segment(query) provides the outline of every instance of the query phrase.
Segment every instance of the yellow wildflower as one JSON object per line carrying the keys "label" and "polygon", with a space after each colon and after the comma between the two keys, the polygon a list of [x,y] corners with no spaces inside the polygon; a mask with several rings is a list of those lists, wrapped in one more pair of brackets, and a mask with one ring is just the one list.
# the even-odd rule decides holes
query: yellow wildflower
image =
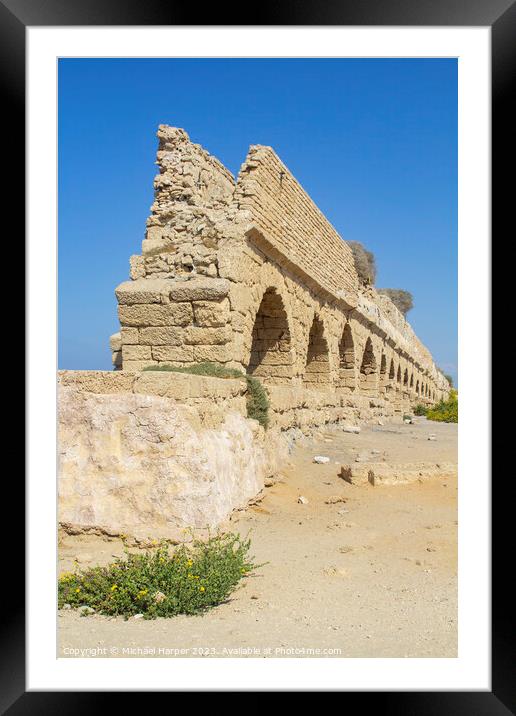
{"label": "yellow wildflower", "polygon": [[200,591],[203,592],[205,591],[205,587],[204,586],[200,586]]}
{"label": "yellow wildflower", "polygon": [[116,591],[114,590],[118,589],[118,587],[115,583],[113,586],[112,584],[111,591]]}

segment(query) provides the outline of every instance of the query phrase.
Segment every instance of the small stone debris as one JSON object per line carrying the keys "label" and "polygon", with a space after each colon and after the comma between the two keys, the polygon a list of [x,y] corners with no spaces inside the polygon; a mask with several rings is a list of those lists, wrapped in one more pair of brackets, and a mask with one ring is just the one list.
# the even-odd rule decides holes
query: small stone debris
{"label": "small stone debris", "polygon": [[380,419],[377,422],[378,425],[382,426],[384,425],[384,421]]}
{"label": "small stone debris", "polygon": [[153,596],[153,600],[155,603],[159,603],[163,602],[166,598],[166,596],[163,592],[159,591],[157,591]]}
{"label": "small stone debris", "polygon": [[428,440],[431,441],[436,441],[436,436],[432,435],[430,435],[429,437],[428,435]]}
{"label": "small stone debris", "polygon": [[325,464],[330,462],[330,458],[326,456],[317,455],[313,457],[313,462],[319,464]]}
{"label": "small stone debris", "polygon": [[87,615],[95,613],[94,609],[86,605],[82,605],[84,606],[79,607],[79,612],[81,615]]}
{"label": "small stone debris", "polygon": [[341,496],[330,496],[329,498],[325,500],[325,504],[331,505],[333,504],[344,503],[347,501],[345,497]]}
{"label": "small stone debris", "polygon": [[342,427],[343,432],[350,433],[359,434],[361,431],[361,427],[357,426],[346,425]]}
{"label": "small stone debris", "polygon": [[301,496],[298,497],[298,503],[303,504],[308,504],[308,502],[309,502],[307,498],[301,495]]}
{"label": "small stone debris", "polygon": [[72,608],[70,604],[69,603],[65,603],[62,608],[64,610],[70,610]]}
{"label": "small stone debris", "polygon": [[135,620],[144,618],[144,614],[140,613],[139,613],[135,615],[134,614],[133,619],[135,619]]}

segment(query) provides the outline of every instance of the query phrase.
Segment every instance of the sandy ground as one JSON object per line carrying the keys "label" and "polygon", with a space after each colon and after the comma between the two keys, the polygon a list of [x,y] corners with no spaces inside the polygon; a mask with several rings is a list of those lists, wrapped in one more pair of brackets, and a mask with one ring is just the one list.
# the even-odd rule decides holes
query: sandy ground
{"label": "sandy ground", "polygon": [[[428,422],[422,418],[414,425],[396,424],[363,428],[359,436],[330,429],[297,444],[279,482],[267,488],[262,501],[232,517],[232,529],[244,535],[250,531],[256,562],[268,562],[242,584],[228,602],[201,616],[151,620],[112,618],[95,615],[81,618],[75,611],[59,611],[58,656],[101,657],[240,656],[255,657],[454,657],[457,653],[457,476],[423,479],[412,484],[391,486],[351,485],[338,478],[339,463],[384,459],[389,462],[457,462],[457,426]],[[71,569],[75,557],[82,566],[107,562],[124,551],[120,540],[85,535],[64,537],[60,544],[59,567],[62,572]],[[332,459],[327,465],[313,464],[313,455],[326,455]],[[305,505],[298,501],[300,495],[309,501]],[[430,433],[436,434],[436,441],[427,440]],[[346,500],[327,504],[336,498]]]}

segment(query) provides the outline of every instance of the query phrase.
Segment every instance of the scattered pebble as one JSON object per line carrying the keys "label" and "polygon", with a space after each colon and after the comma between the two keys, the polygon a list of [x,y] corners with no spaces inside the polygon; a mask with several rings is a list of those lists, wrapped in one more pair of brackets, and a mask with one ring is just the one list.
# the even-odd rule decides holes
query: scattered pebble
{"label": "scattered pebble", "polygon": [[134,615],[133,619],[140,619],[144,618],[144,615],[141,613]]}
{"label": "scattered pebble", "polygon": [[82,615],[92,614],[96,611],[92,608],[86,605],[82,605],[84,606],[79,607],[79,613]]}
{"label": "scattered pebble", "polygon": [[359,434],[361,430],[362,429],[358,426],[356,426],[346,425],[342,427],[343,432]]}
{"label": "scattered pebble", "polygon": [[308,504],[308,500],[307,498],[303,496],[299,496],[298,499],[298,503],[304,504]]}
{"label": "scattered pebble", "polygon": [[319,464],[325,464],[330,462],[330,458],[326,456],[317,455],[313,457],[313,462]]}

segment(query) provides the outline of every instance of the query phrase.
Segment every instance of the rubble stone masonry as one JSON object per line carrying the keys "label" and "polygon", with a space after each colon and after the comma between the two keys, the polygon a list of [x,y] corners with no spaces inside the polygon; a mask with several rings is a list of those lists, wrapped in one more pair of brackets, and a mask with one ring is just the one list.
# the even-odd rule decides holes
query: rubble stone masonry
{"label": "rubble stone masonry", "polygon": [[286,428],[343,418],[401,413],[417,402],[431,404],[448,395],[449,385],[408,323],[389,298],[359,284],[350,249],[270,147],[252,145],[237,178],[199,145],[192,143],[184,130],[163,125],[158,128],[157,176],[154,182],[155,193],[141,254],[130,258],[130,279],[116,288],[121,331],[110,338],[115,369],[138,372],[146,366],[168,364],[179,366],[208,361],[236,368],[259,377],[269,391],[277,425]]}

